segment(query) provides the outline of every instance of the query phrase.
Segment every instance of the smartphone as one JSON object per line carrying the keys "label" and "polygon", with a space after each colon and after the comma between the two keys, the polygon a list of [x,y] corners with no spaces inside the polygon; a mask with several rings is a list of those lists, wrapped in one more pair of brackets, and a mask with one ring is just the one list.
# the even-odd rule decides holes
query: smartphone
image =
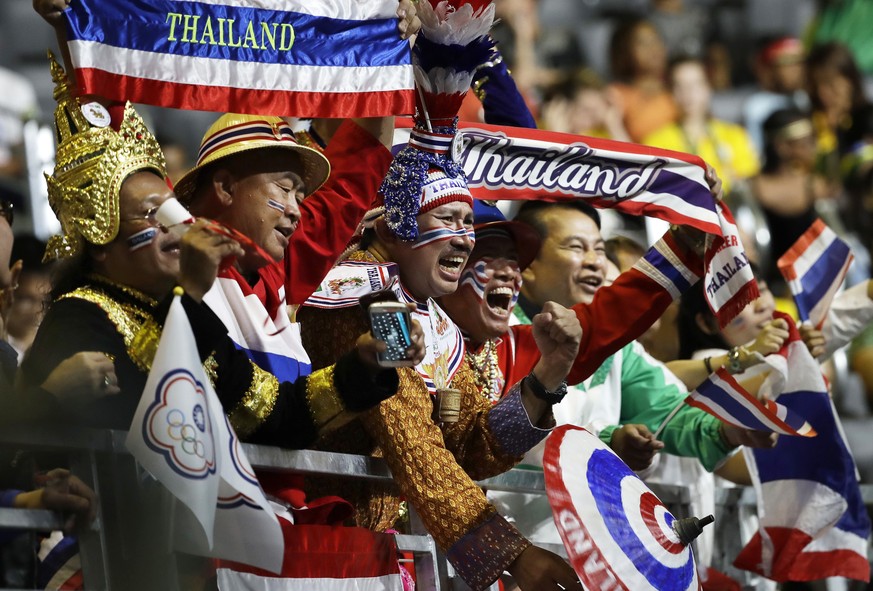
{"label": "smartphone", "polygon": [[407,357],[406,350],[412,345],[411,338],[411,317],[405,304],[398,302],[376,302],[369,305],[368,313],[373,334],[376,338],[386,343],[387,349],[376,358],[379,365],[387,367],[396,367],[413,366],[412,360]]}

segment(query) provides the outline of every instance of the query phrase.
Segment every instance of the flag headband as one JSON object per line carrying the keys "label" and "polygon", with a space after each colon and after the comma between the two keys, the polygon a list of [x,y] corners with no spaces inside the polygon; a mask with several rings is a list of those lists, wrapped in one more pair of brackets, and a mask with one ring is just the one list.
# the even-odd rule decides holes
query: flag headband
{"label": "flag headband", "polygon": [[303,165],[302,177],[304,184],[304,191],[307,196],[316,191],[327,179],[330,173],[330,164],[326,157],[319,151],[309,147],[300,145],[297,141],[292,128],[281,117],[275,117],[235,114],[226,114],[219,118],[206,132],[201,142],[196,166],[181,178],[175,188],[177,196],[182,203],[189,202],[193,196],[200,171],[210,164],[243,152],[260,149],[279,149],[290,150],[299,156]]}

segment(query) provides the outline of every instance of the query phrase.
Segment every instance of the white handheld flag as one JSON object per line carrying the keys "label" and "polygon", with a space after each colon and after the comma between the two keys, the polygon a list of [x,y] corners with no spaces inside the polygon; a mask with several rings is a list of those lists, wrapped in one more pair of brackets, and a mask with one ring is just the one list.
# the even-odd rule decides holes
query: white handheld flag
{"label": "white handheld flag", "polygon": [[[152,367],[126,442],[128,449],[141,464],[192,512],[203,531],[183,526],[184,538],[176,540],[178,548],[193,553],[233,560],[277,572],[281,569],[284,545],[280,527],[225,415],[221,404],[203,370],[192,331],[180,299],[176,297],[171,305]],[[183,510],[177,515],[179,522],[185,521]]]}

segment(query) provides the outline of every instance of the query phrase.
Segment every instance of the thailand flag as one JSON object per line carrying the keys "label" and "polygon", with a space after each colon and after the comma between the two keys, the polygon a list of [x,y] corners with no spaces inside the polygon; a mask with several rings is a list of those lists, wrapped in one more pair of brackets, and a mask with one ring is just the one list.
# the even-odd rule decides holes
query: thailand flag
{"label": "thailand flag", "polygon": [[836,235],[821,219],[817,219],[812,225],[778,261],[778,266],[789,285],[796,303],[801,321],[810,321],[816,328],[821,329],[833,299],[841,284],[853,259],[849,246]]}
{"label": "thailand flag", "polygon": [[687,404],[699,408],[725,422],[741,428],[763,431],[770,431],[781,434],[813,437],[817,434],[810,424],[799,415],[780,403],[770,400],[761,402],[744,389],[724,368],[720,368],[685,399]]}
{"label": "thailand flag", "polygon": [[861,495],[853,459],[842,434],[840,425],[818,365],[801,341],[796,328],[787,316],[781,315],[789,321],[791,337],[779,353],[767,357],[766,362],[774,369],[761,387],[766,395],[779,395],[779,402],[808,419],[818,433],[818,437],[781,437],[773,449],[743,449],[758,495],[759,530],[735,560],[735,566],[757,573],[776,581],[806,581],[838,576],[867,581],[870,573],[867,557],[867,544],[871,526]]}
{"label": "thailand flag", "polygon": [[340,2],[320,0],[75,0],[65,12],[68,43],[80,91],[109,98],[183,109],[308,117],[371,117],[413,112],[414,86],[409,44],[398,35],[395,0]]}

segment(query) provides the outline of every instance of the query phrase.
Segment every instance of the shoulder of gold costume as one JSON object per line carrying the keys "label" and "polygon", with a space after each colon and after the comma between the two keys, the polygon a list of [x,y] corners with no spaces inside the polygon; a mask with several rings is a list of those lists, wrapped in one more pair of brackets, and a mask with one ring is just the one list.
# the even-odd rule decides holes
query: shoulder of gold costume
{"label": "shoulder of gold costume", "polygon": [[228,415],[228,419],[239,437],[244,438],[255,432],[267,419],[273,411],[278,396],[279,382],[275,376],[263,370],[255,364],[250,362],[252,370],[252,378],[248,389],[238,404]]}

